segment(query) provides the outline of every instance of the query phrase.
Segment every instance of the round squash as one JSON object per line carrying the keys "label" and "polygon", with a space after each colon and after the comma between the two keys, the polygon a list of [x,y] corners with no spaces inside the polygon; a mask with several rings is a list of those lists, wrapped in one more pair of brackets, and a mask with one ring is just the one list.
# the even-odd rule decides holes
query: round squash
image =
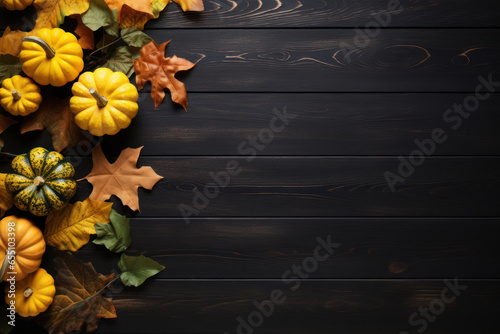
{"label": "round squash", "polygon": [[96,136],[113,135],[119,132],[120,130],[128,127],[138,111],[138,93],[136,87],[131,84],[127,76],[120,72],[115,72],[106,68],[100,68],[93,72],[86,72],[80,75],[79,80],[73,84],[72,90],[73,96],[70,101],[70,107],[75,116],[75,121],[78,126]]}
{"label": "round squash", "polygon": [[10,216],[3,218],[0,222],[0,264],[2,264],[2,269],[0,275],[0,280],[7,280],[6,272],[14,272],[17,280],[21,280],[31,273],[38,269],[41,263],[42,257],[45,251],[46,245],[42,232],[33,222],[27,219],[14,216]]}
{"label": "round squash", "polygon": [[5,181],[7,190],[14,195],[14,203],[17,208],[24,211],[28,211],[33,214],[39,216],[46,216],[52,211],[62,208],[75,195],[77,186],[76,182],[73,178],[75,173],[73,166],[58,152],[50,152],[43,148],[34,148],[27,154],[20,155],[13,159],[12,163],[12,167],[15,173],[7,174]]}
{"label": "round squash", "polygon": [[84,66],[83,57],[83,51],[74,35],[59,28],[50,29],[46,28],[42,28],[36,32],[36,36],[25,37],[23,40],[19,57],[24,73],[42,85],[49,85],[60,87],[77,78]]}
{"label": "round squash", "polygon": [[22,317],[33,317],[48,309],[48,308],[53,301],[56,290],[53,277],[43,268],[39,268],[37,271],[30,274],[22,280],[17,280],[15,283],[15,292],[11,292],[9,284],[5,287],[5,300],[9,306],[12,299],[15,303],[16,312]]}
{"label": "round squash", "polygon": [[3,6],[4,7],[9,10],[23,10],[25,9],[33,3],[33,0],[1,0],[0,2]]}
{"label": "round squash", "polygon": [[0,88],[0,103],[3,108],[11,114],[15,116],[26,116],[38,110],[40,104],[42,100],[42,96],[40,93],[40,88],[29,78],[18,75],[13,76],[13,77],[6,79],[2,82],[2,88]]}

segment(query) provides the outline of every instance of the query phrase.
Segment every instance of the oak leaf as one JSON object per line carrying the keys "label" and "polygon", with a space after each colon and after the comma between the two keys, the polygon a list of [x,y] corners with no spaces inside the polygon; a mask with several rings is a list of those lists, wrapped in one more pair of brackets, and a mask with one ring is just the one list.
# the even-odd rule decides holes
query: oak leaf
{"label": "oak leaf", "polygon": [[6,190],[5,183],[5,179],[7,174],[3,173],[0,173],[0,217],[3,217],[6,211],[10,209],[13,205],[13,196]]}
{"label": "oak leaf", "polygon": [[158,45],[153,41],[143,47],[140,51],[141,56],[134,61],[134,68],[136,75],[136,83],[139,90],[141,90],[147,81],[151,81],[152,86],[151,95],[155,104],[155,110],[165,97],[164,88],[170,89],[172,101],[182,105],[187,111],[187,92],[184,84],[175,78],[175,74],[179,71],[184,71],[189,70],[196,65],[185,59],[174,56],[165,58],[165,47],[169,44],[170,40],[160,45]]}
{"label": "oak leaf", "polygon": [[203,11],[204,9],[203,1],[201,0],[172,0],[175,2],[180,5],[182,9],[184,12],[189,11]]}
{"label": "oak leaf", "polygon": [[54,260],[57,274],[55,279],[56,293],[53,302],[47,310],[36,318],[37,322],[41,325],[51,334],[61,334],[80,330],[86,323],[86,331],[90,333],[96,331],[101,318],[116,318],[117,316],[111,297],[107,297],[103,295],[107,288],[112,284],[115,279],[113,274],[105,276],[96,272],[91,263],[83,263],[78,260],[72,255],[60,251]]}
{"label": "oak leaf", "polygon": [[[7,116],[0,115],[0,134],[2,133],[8,128],[13,125],[18,123],[19,122]],[[3,148],[4,144],[4,143],[1,137],[0,140],[0,150]]]}
{"label": "oak leaf", "polygon": [[60,152],[67,147],[72,147],[78,144],[83,138],[83,132],[76,124],[74,120],[74,113],[71,112],[69,105],[70,97],[62,99],[51,96],[46,92],[38,111],[24,118],[21,124],[21,134],[31,131],[46,129],[51,136],[54,149]]}
{"label": "oak leaf", "polygon": [[151,190],[157,182],[163,178],[154,172],[151,167],[142,167],[138,169],[136,166],[142,147],[136,149],[128,148],[122,151],[115,163],[110,164],[104,154],[100,145],[98,145],[92,150],[93,168],[91,173],[84,178],[93,185],[93,190],[89,198],[100,201],[104,201],[108,199],[113,195],[117,196],[121,200],[123,204],[128,206],[135,211],[140,211],[139,207],[138,188],[141,187]]}
{"label": "oak leaf", "polygon": [[95,223],[102,223],[106,224],[110,222],[109,217],[111,211],[112,203],[103,202],[86,199],[85,201],[72,204],[67,204],[63,209],[53,212],[47,216],[44,232],[44,236],[47,243],[61,250],[69,250],[74,252],[89,242],[90,234],[96,234]]}

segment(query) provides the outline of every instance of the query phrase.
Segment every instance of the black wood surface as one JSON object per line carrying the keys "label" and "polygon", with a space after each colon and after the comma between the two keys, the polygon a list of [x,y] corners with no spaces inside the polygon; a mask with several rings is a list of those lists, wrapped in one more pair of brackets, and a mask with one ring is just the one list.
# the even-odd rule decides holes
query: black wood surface
{"label": "black wood surface", "polygon": [[[148,23],[146,32],[159,43],[172,39],[166,56],[177,55],[199,63],[192,71],[176,75],[187,85],[189,96],[188,113],[167,99],[155,111],[146,86],[140,97],[140,113],[129,128],[100,142],[112,162],[124,148],[144,146],[139,166],[151,166],[165,178],[151,191],[139,190],[141,214],[124,209],[116,198],[114,208],[130,217],[133,242],[127,254],[150,256],[167,268],[140,288],[112,288],[119,319],[101,321],[98,333],[237,333],[237,317],[247,318],[255,309],[253,302],[268,299],[273,289],[282,289],[288,299],[252,333],[416,333],[422,326],[412,326],[410,316],[440,299],[447,279],[468,287],[434,319],[428,322],[424,333],[498,333],[499,257],[498,243],[500,166],[499,93],[480,103],[480,107],[455,130],[442,118],[446,111],[476,92],[480,75],[500,83],[500,15],[495,1],[429,0],[401,1],[402,12],[392,15],[389,24],[362,45],[355,46],[357,33],[374,19],[373,13],[386,9],[389,1],[381,0],[268,0],[205,0],[205,13],[184,13],[172,2],[158,20]],[[400,155],[407,158],[417,147],[414,141],[428,139],[435,128],[442,128],[448,137],[393,193],[384,178],[385,171],[397,173]],[[224,171],[229,161],[237,161],[243,170],[186,224],[177,206],[182,203],[193,206],[194,188],[202,189],[213,181],[209,173]],[[289,290],[292,283],[281,279],[285,272],[313,254],[318,238],[330,236],[340,247],[295,291]],[[250,162],[238,147],[269,126],[276,108],[297,116]],[[14,126],[2,134],[7,152],[22,153],[36,146],[52,147],[49,135],[37,131],[18,137],[19,126]],[[100,273],[118,272],[118,256],[91,242],[76,254],[81,260],[93,262]],[[35,10],[11,13],[1,8],[0,28],[30,30],[35,19]],[[81,178],[93,168],[87,151],[79,151],[83,159],[74,159],[75,150],[67,151]],[[91,194],[91,184],[79,181],[78,201]],[[43,332],[32,323],[21,323],[15,333]],[[9,169],[6,160],[0,161],[0,171]]]}

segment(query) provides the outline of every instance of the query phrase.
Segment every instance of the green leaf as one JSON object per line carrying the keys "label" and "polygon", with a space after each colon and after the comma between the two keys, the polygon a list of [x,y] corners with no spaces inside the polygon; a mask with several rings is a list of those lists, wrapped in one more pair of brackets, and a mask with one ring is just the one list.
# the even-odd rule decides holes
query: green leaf
{"label": "green leaf", "polygon": [[121,279],[126,286],[134,286],[136,287],[142,284],[148,278],[162,271],[162,270],[166,268],[150,258],[143,256],[128,256],[123,253],[118,264],[118,265],[122,273],[120,276]]}
{"label": "green leaf", "polygon": [[119,26],[116,9],[110,9],[107,4],[104,0],[91,0],[89,8],[82,16],[82,20],[85,25],[94,31],[95,31],[102,27],[104,28],[105,32],[111,35],[118,36]]}
{"label": "green leaf", "polygon": [[114,50],[112,56],[100,67],[105,67],[110,69],[114,71],[119,71],[124,73],[130,78],[134,72],[134,60],[140,56],[140,48],[133,47],[127,46],[119,46]]}
{"label": "green leaf", "polygon": [[17,57],[10,55],[0,55],[0,85],[2,81],[20,73],[21,71],[21,65],[19,60]]}
{"label": "green leaf", "polygon": [[142,31],[138,29],[135,27],[132,27],[121,30],[121,36],[123,39],[129,46],[141,48],[145,45],[153,41],[153,39]]}
{"label": "green leaf", "polygon": [[106,224],[102,223],[98,223],[94,225],[98,237],[93,242],[94,244],[103,245],[109,250],[116,253],[120,253],[126,250],[131,243],[129,219],[117,213],[116,211],[112,210],[109,216],[111,222]]}

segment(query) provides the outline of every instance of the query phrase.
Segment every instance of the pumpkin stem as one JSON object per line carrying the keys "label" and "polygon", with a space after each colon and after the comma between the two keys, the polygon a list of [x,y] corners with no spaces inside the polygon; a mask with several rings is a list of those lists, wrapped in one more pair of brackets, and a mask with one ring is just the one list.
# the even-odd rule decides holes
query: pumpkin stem
{"label": "pumpkin stem", "polygon": [[49,44],[42,39],[38,37],[35,37],[31,36],[29,37],[25,37],[24,36],[23,41],[36,43],[36,44],[40,45],[45,52],[46,53],[46,57],[49,59],[53,58],[55,56],[56,52]]}
{"label": "pumpkin stem", "polygon": [[36,186],[39,187],[44,185],[45,181],[41,176],[37,176],[34,180],[35,181],[33,181]]}
{"label": "pumpkin stem", "polygon": [[102,108],[106,106],[108,102],[108,100],[104,97],[97,93],[97,92],[94,88],[90,88],[89,91],[89,93],[93,96],[96,101],[99,108]]}
{"label": "pumpkin stem", "polygon": [[33,293],[34,292],[32,288],[28,287],[24,290],[23,294],[25,298],[29,298]]}
{"label": "pumpkin stem", "polygon": [[13,97],[14,101],[16,101],[20,100],[22,96],[21,93],[14,89],[13,90],[12,88],[11,93]]}

